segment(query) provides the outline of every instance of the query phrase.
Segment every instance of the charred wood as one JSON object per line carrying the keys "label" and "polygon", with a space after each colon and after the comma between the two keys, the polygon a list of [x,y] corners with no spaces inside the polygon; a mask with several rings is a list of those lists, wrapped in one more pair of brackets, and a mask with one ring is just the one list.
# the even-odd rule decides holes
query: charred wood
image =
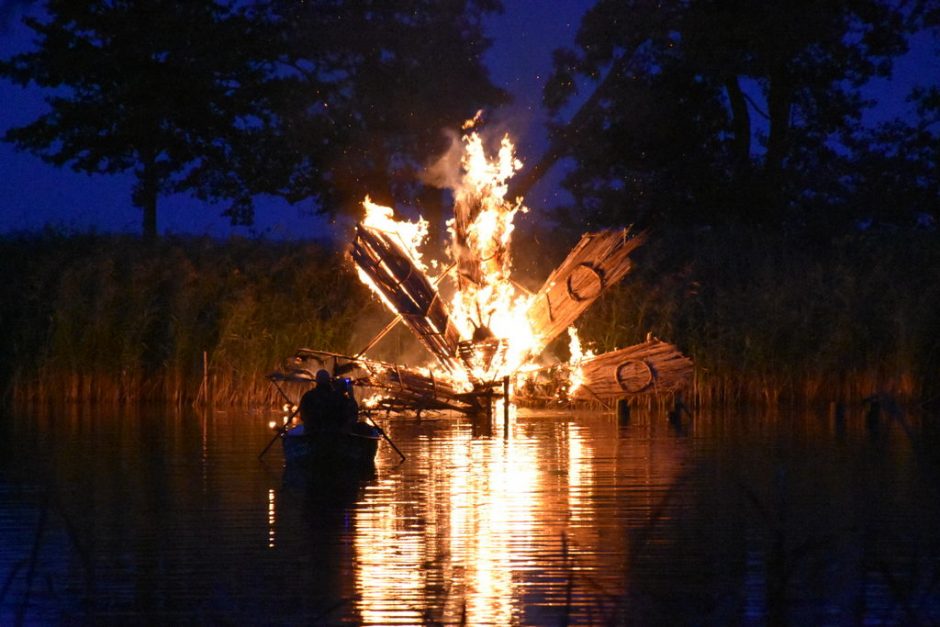
{"label": "charred wood", "polygon": [[322,368],[329,370],[336,376],[348,376],[357,387],[364,388],[369,395],[378,397],[374,402],[373,408],[392,411],[448,410],[469,413],[479,411],[480,407],[475,394],[462,392],[445,380],[435,377],[432,370],[415,368],[373,360],[359,356],[352,356],[300,348],[293,357],[293,371],[310,373]]}
{"label": "charred wood", "polygon": [[449,313],[437,290],[432,286],[426,275],[415,266],[414,262],[396,240],[395,235],[359,224],[352,252],[353,260],[362,272],[367,275],[387,302],[423,344],[450,373],[456,372],[460,367],[456,359],[456,353],[459,336],[457,331],[449,317]]}

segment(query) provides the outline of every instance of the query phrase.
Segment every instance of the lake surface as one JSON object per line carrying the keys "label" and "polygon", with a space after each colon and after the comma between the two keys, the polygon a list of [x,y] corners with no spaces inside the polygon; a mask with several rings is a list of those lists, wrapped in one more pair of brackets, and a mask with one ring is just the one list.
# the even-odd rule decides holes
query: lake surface
{"label": "lake surface", "polygon": [[277,414],[234,410],[204,414],[76,408],[55,412],[14,411],[0,420],[0,624],[395,624],[542,625],[585,624],[920,624],[940,621],[940,450],[929,419],[885,417],[872,429],[859,406],[839,422],[823,413],[704,412],[674,427],[661,412],[635,413],[627,427],[610,414],[521,412],[511,418],[507,435],[498,416],[491,431],[458,416],[380,417],[380,422],[408,459],[401,464],[392,448],[381,444],[374,476],[354,477],[332,488],[284,466],[279,442],[260,462],[257,455],[272,437],[267,425]]}

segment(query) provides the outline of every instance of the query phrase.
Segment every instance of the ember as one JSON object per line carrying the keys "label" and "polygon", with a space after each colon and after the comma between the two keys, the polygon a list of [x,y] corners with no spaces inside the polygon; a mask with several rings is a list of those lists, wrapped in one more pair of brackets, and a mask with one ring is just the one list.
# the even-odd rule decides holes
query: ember
{"label": "ember", "polygon": [[[365,217],[357,227],[351,255],[360,277],[397,317],[355,357],[302,349],[294,356],[298,368],[332,367],[334,374],[355,373],[355,381],[376,391],[368,404],[389,410],[443,409],[467,412],[488,411],[508,377],[515,382],[515,399],[523,401],[605,401],[636,394],[678,390],[690,382],[692,363],[673,346],[657,340],[599,355],[583,354],[573,322],[608,289],[630,270],[629,255],[644,239],[626,229],[587,233],[535,294],[529,293],[512,281],[510,245],[514,216],[527,210],[520,199],[506,199],[508,179],[522,167],[507,136],[503,138],[495,160],[486,156],[480,136],[473,131],[465,137],[460,185],[454,191],[454,217],[448,221],[450,267],[433,280],[429,276],[420,248],[428,232],[427,221],[409,222],[395,219],[393,210],[364,199]],[[400,319],[437,361],[436,367],[424,369],[383,363],[364,356]],[[538,361],[551,341],[567,329],[571,337],[571,361],[544,367]],[[447,277],[453,282],[454,297],[446,303],[436,286]]]}

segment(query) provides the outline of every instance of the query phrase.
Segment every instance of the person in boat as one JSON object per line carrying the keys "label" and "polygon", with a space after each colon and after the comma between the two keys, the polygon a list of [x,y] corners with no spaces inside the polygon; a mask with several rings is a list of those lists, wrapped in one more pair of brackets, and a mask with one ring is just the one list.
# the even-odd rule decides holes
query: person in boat
{"label": "person in boat", "polygon": [[301,397],[300,406],[300,414],[306,432],[329,430],[334,430],[338,428],[343,405],[343,396],[334,389],[329,372],[321,369],[315,375],[315,386]]}
{"label": "person in boat", "polygon": [[340,416],[340,428],[344,431],[349,431],[353,429],[359,420],[359,405],[355,398],[353,389],[350,379],[337,379],[337,388],[342,398]]}

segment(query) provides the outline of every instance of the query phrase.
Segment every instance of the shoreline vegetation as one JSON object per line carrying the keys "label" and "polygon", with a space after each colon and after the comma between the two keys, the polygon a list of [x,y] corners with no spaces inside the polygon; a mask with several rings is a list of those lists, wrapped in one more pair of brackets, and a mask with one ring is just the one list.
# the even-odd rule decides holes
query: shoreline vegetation
{"label": "shoreline vegetation", "polygon": [[[175,404],[272,405],[280,403],[264,375],[280,367],[301,346],[354,354],[391,317],[360,283],[343,251],[321,244],[248,239],[170,237],[150,243],[130,235],[70,234],[46,232],[0,236],[0,326],[0,391],[15,403],[55,401],[114,403],[163,402]],[[695,381],[687,397],[699,405],[853,404],[878,393],[911,404],[936,404],[940,390],[940,335],[940,235],[925,229],[860,232],[822,243],[743,226],[650,233],[647,243],[634,254],[634,269],[577,322],[581,337],[602,351],[640,342],[650,333],[677,345],[695,361]],[[397,329],[370,354],[382,359],[411,364],[413,345],[405,329]],[[538,268],[545,277],[551,268]]]}

